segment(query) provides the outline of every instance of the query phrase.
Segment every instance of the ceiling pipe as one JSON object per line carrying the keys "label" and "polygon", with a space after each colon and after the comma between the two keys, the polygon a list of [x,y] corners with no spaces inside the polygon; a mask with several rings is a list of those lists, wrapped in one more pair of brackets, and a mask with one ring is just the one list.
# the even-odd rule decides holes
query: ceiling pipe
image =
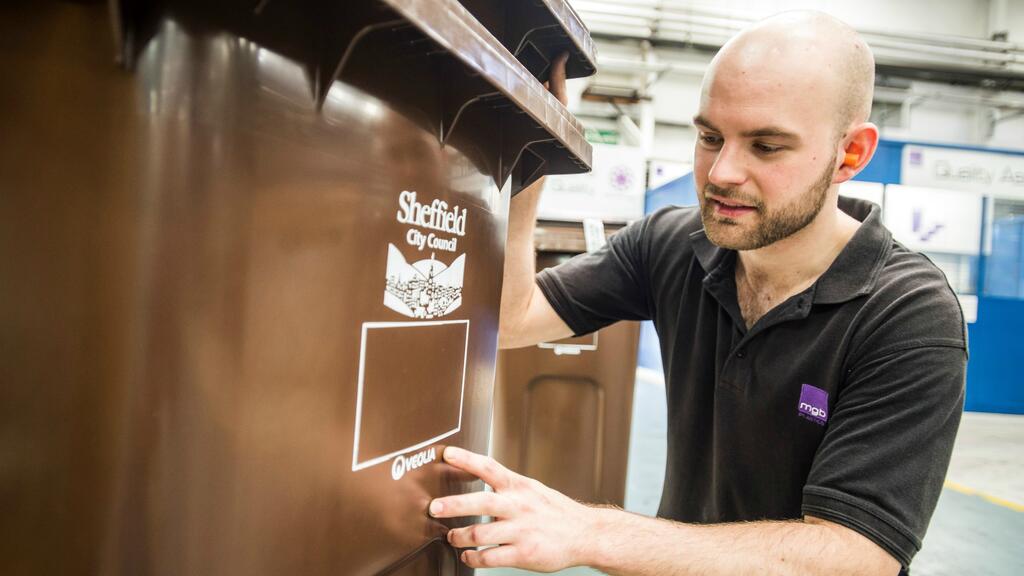
{"label": "ceiling pipe", "polygon": [[[587,10],[598,11],[612,7],[622,10],[632,10],[634,14],[657,17],[658,14],[673,15],[701,15],[725,21],[732,21],[739,29],[757,20],[747,12],[704,6],[669,0],[618,0],[611,2],[604,0],[574,0],[573,4],[581,13]],[[858,32],[865,35],[884,36],[948,46],[962,46],[968,48],[997,51],[1024,51],[1024,44],[1000,40],[976,38],[955,35],[913,32],[871,27],[857,27]],[[1006,0],[990,0],[990,33],[1000,29],[1005,29],[1006,15]]]}
{"label": "ceiling pipe", "polygon": [[[695,43],[698,39],[710,42],[712,46],[719,46],[753,20],[747,18],[737,19],[712,9],[692,7],[684,9],[686,13],[667,11],[665,7],[646,7],[642,4],[613,5],[591,0],[577,2],[577,6],[583,18],[590,23],[593,32],[639,39],[656,40],[660,39]],[[994,70],[1004,70],[1013,65],[1024,64],[1024,54],[1018,45],[1012,43],[950,36],[861,29],[872,47],[893,49],[902,55],[901,61],[931,62],[941,58],[945,61],[956,60],[958,65],[982,66]],[[691,12],[710,13],[713,16],[702,16]],[[883,58],[888,56],[882,51]]]}

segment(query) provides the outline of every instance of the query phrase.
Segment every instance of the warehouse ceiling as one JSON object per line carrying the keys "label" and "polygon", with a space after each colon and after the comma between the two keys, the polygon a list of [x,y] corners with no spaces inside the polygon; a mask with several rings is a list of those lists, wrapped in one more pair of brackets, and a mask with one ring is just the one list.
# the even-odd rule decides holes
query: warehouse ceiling
{"label": "warehouse ceiling", "polygon": [[[874,50],[879,78],[902,78],[976,87],[999,91],[1024,91],[1024,46],[1001,39],[986,39],[947,35],[860,28],[860,32]],[[708,54],[715,52],[733,35],[754,20],[749,16],[731,11],[668,0],[574,0],[573,5],[597,40],[646,42],[653,47]],[[651,65],[638,60],[634,63],[641,68]],[[625,68],[627,63],[619,62],[617,68]]]}

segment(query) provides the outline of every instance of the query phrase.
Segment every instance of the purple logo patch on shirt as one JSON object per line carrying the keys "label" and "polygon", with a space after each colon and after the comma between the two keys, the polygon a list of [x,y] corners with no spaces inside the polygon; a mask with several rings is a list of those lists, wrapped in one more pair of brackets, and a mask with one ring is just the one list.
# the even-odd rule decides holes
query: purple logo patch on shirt
{"label": "purple logo patch on shirt", "polygon": [[801,390],[798,412],[801,416],[820,425],[824,425],[827,421],[828,417],[828,393],[821,389],[807,384],[803,384]]}

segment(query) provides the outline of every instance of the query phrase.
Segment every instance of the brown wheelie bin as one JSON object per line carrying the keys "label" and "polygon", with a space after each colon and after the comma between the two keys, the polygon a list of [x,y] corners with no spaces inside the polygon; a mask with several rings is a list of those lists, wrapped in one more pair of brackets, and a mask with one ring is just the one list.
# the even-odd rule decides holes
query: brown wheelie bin
{"label": "brown wheelie bin", "polygon": [[0,7],[0,562],[0,575],[116,575],[120,576],[467,574],[443,539],[446,526],[425,514],[430,498],[481,488],[437,461],[446,444],[486,452],[495,367],[497,322],[509,198],[537,176],[587,171],[591,154],[578,123],[472,14],[453,0],[245,0],[116,2],[12,2]]}

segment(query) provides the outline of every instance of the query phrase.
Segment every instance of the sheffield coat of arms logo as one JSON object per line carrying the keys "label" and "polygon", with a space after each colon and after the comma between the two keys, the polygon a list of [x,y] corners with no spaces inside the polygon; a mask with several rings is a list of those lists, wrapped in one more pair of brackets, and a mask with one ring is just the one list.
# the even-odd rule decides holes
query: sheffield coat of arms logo
{"label": "sheffield coat of arms logo", "polygon": [[466,255],[462,254],[449,265],[436,260],[433,252],[430,259],[424,259],[410,264],[395,245],[389,243],[386,273],[386,285],[383,303],[389,308],[408,317],[429,319],[444,316],[457,309],[462,304],[462,292]]}

